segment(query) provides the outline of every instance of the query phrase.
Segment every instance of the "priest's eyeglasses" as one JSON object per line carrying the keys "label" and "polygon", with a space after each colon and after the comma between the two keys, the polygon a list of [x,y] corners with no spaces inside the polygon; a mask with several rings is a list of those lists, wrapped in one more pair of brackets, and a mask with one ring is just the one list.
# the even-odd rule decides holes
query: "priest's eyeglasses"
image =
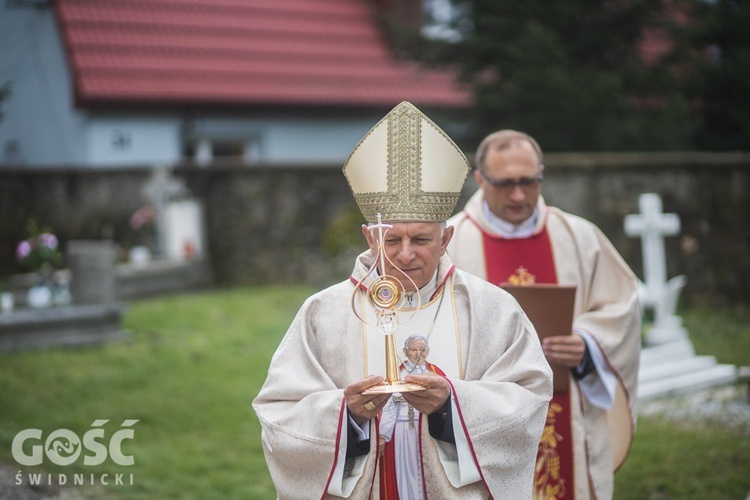
{"label": "priest's eyeglasses", "polygon": [[514,191],[516,187],[520,187],[523,191],[528,191],[539,187],[543,180],[543,176],[541,175],[534,177],[522,177],[518,179],[491,179],[483,170],[479,169],[479,172],[485,180],[493,186],[502,190]]}

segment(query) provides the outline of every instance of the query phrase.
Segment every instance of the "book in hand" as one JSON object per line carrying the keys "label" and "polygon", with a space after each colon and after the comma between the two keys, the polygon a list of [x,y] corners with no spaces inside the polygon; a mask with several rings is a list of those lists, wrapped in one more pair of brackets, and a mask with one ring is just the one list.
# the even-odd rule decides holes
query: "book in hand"
{"label": "book in hand", "polygon": [[[515,285],[504,283],[500,286],[512,295],[517,300],[535,328],[540,340],[549,337],[563,335],[570,335],[572,331],[573,315],[576,286],[562,286],[550,284]],[[569,388],[570,368],[550,363],[553,373],[554,393],[566,393]]]}

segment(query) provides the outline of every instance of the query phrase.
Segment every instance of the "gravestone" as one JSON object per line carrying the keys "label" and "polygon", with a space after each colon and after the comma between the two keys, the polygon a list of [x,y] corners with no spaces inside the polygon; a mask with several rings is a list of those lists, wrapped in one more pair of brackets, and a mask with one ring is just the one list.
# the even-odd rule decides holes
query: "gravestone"
{"label": "gravestone", "polygon": [[108,240],[72,240],[68,244],[66,253],[69,267],[72,278],[71,287],[72,302],[79,305],[90,304],[105,304],[117,302],[116,274],[115,270],[116,260],[116,249],[113,242]]}
{"label": "gravestone", "polygon": [[185,261],[202,258],[204,251],[203,208],[198,199],[186,198],[170,200],[165,209],[165,254],[168,259],[179,261]]}
{"label": "gravestone", "polygon": [[116,273],[116,250],[112,241],[99,241],[75,240],[68,243],[66,254],[71,278],[70,289],[73,301],[63,307],[52,307],[44,309],[21,308],[0,316],[0,352],[41,348],[89,345],[127,339],[131,335],[121,327],[125,305],[117,300]]}
{"label": "gravestone", "polygon": [[183,179],[174,177],[167,166],[157,166],[153,171],[150,179],[143,187],[142,194],[149,205],[153,207],[156,230],[156,247],[153,254],[155,258],[145,259],[141,262],[130,261],[117,266],[116,272],[118,287],[118,296],[123,299],[129,299],[162,293],[204,286],[213,282],[211,264],[207,256],[207,247],[205,235],[205,222],[202,203],[191,194]]}
{"label": "gravestone", "polygon": [[677,299],[687,280],[683,275],[666,280],[666,256],[664,248],[664,237],[678,235],[680,230],[680,221],[677,214],[662,213],[662,202],[660,196],[654,193],[644,193],[639,198],[640,214],[627,215],[624,221],[625,231],[628,236],[641,237],[645,283],[639,280],[639,299],[644,310],[653,310],[654,320],[645,340],[645,348],[641,351],[638,381],[638,399],[642,401],[659,397],[690,392],[716,386],[734,383],[737,379],[737,369],[734,365],[718,364],[713,356],[697,355],[679,316],[676,315]]}
{"label": "gravestone", "polygon": [[168,166],[157,166],[153,171],[150,180],[143,186],[143,194],[154,208],[155,214],[155,221],[157,236],[157,246],[156,253],[158,258],[168,258],[167,252],[168,242],[168,229],[170,221],[168,219],[168,208],[171,201],[177,199],[184,199],[190,196],[189,191],[182,180],[172,176]]}
{"label": "gravestone", "polygon": [[0,352],[61,347],[80,347],[130,339],[130,332],[122,329],[122,318],[126,307],[121,303],[111,303],[109,304],[73,305],[66,307],[55,307],[44,309],[19,309],[7,314],[0,315]]}

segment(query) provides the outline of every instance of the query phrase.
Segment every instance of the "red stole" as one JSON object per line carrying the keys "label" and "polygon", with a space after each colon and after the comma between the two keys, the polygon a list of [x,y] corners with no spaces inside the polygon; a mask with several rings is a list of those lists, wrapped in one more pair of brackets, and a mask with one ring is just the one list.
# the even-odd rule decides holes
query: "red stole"
{"label": "red stole", "polygon": [[[535,470],[533,495],[535,499],[574,499],[574,470],[570,402],[569,393],[554,394],[548,410],[547,419],[538,450]],[[527,238],[507,239],[482,233],[487,281],[497,285],[510,282],[526,282],[530,280],[538,284],[557,284],[557,277],[550,239],[546,227],[542,231]]]}
{"label": "red stole", "polygon": [[383,451],[379,458],[380,467],[379,471],[380,491],[380,500],[399,500],[395,464],[395,449],[392,440],[385,443]]}
{"label": "red stole", "polygon": [[546,228],[542,231],[528,238],[514,239],[507,239],[500,237],[496,237],[483,233],[483,243],[487,281],[499,286],[510,281],[512,276],[517,276],[517,270],[522,267],[530,273],[535,278],[534,282],[538,284],[552,284],[557,283],[557,279],[550,241]]}

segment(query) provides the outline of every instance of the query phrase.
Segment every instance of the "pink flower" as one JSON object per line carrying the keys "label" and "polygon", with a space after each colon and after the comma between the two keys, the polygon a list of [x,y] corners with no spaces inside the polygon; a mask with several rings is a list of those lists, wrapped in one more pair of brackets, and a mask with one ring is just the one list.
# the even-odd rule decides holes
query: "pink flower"
{"label": "pink flower", "polygon": [[147,205],[142,207],[132,214],[130,218],[130,225],[132,229],[137,230],[147,223],[153,223],[155,219],[155,212],[152,206]]}
{"label": "pink flower", "polygon": [[58,241],[55,235],[50,233],[40,233],[38,240],[40,245],[48,248],[54,250],[58,247]]}
{"label": "pink flower", "polygon": [[16,251],[16,256],[18,261],[22,261],[30,254],[32,250],[32,246],[30,240],[22,240],[18,245]]}

